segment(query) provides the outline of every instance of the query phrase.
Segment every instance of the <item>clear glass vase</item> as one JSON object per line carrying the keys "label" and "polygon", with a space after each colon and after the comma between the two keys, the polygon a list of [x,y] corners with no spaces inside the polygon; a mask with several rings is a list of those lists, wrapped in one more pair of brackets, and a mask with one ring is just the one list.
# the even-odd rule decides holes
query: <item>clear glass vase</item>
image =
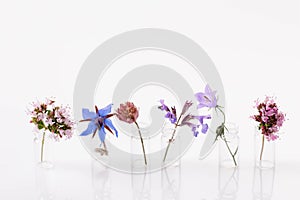
{"label": "clear glass vase", "polygon": [[[148,157],[147,158],[148,140],[145,138],[143,138],[143,146],[140,137],[136,137],[132,136],[131,139],[131,164],[132,172],[140,172],[147,171],[147,170],[149,167],[150,163]],[[145,152],[145,157],[144,154],[144,150]],[[143,147],[144,145],[144,149]]]}
{"label": "clear glass vase", "polygon": [[38,165],[40,167],[49,169],[54,167],[53,160],[53,146],[54,141],[48,136],[46,132],[42,132],[40,133],[34,133],[33,145],[34,149],[34,156],[35,161]]}
{"label": "clear glass vase", "polygon": [[135,126],[132,127],[131,131],[132,131],[130,148],[131,154],[131,168],[133,173],[137,172],[138,173],[142,173],[146,171],[150,168],[151,163],[150,160],[147,155],[150,149],[150,147],[148,134],[149,130],[147,128],[143,128],[143,123],[139,123],[140,129],[140,130]]}
{"label": "clear glass vase", "polygon": [[255,166],[256,166],[262,169],[266,169],[275,167],[275,141],[267,141],[266,137],[255,127],[255,144],[254,148],[255,162]]}
{"label": "clear glass vase", "polygon": [[239,128],[237,124],[233,123],[226,123],[225,125],[226,127],[224,131],[224,137],[222,138],[218,137],[219,147],[219,165],[222,167],[237,167],[239,163],[239,138],[238,134],[239,132]]}
{"label": "clear glass vase", "polygon": [[180,155],[181,146],[180,141],[180,136],[178,133],[178,129],[175,129],[173,124],[169,124],[171,125],[165,125],[162,130],[161,137],[161,141],[162,157],[161,155],[162,163],[162,167],[169,166],[175,167],[179,167],[181,163],[181,159],[177,157]]}

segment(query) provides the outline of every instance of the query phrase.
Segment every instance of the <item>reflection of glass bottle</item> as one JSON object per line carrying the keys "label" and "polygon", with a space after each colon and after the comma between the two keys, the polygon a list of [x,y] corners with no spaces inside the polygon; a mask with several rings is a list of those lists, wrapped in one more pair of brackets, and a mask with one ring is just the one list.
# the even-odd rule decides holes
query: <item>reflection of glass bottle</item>
{"label": "reflection of glass bottle", "polygon": [[101,164],[94,160],[93,159],[91,167],[92,175],[92,183],[94,191],[94,195],[96,200],[110,200],[111,198],[111,184],[110,173],[110,169]]}
{"label": "reflection of glass bottle", "polygon": [[163,168],[161,171],[161,175],[162,193],[162,200],[179,200],[180,198],[180,192],[181,174],[181,167],[179,166],[177,167],[171,166],[167,168]]}
{"label": "reflection of glass bottle", "polygon": [[36,199],[44,200],[51,199],[55,199],[55,188],[56,184],[54,174],[54,170],[52,169],[47,169],[37,166],[35,167],[36,171],[36,182],[37,194],[38,198]]}
{"label": "reflection of glass bottle", "polygon": [[256,200],[270,200],[272,196],[273,191],[273,187],[275,175],[275,168],[263,169],[256,167],[254,167],[253,186],[253,199]]}
{"label": "reflection of glass bottle", "polygon": [[151,178],[150,174],[146,173],[142,174],[132,174],[131,176],[132,186],[133,196],[133,200],[150,200],[151,198]]}
{"label": "reflection of glass bottle", "polygon": [[237,191],[238,193],[239,177],[239,168],[227,168],[220,166],[219,167],[219,176],[218,183],[219,195],[219,199],[233,200],[236,199]]}
{"label": "reflection of glass bottle", "polygon": [[238,166],[239,160],[239,149],[238,151],[239,145],[239,138],[238,134],[239,130],[238,126],[234,123],[226,123],[225,126],[224,134],[223,138],[218,137],[219,143],[219,165],[223,166],[224,167],[234,167]]}

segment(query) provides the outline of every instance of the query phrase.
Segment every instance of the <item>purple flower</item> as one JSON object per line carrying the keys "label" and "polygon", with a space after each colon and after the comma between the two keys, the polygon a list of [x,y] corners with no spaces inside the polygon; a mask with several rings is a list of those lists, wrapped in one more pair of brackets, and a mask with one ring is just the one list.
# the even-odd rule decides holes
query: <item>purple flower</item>
{"label": "purple flower", "polygon": [[171,110],[168,108],[169,107],[164,104],[164,100],[160,100],[160,102],[162,105],[158,107],[160,109],[164,111],[170,112],[169,111]]}
{"label": "purple flower", "polygon": [[191,101],[186,101],[184,105],[182,110],[181,115],[184,115],[193,104]]}
{"label": "purple flower", "polygon": [[164,100],[160,100],[160,102],[162,105],[157,108],[162,109],[160,110],[165,111],[167,112],[165,116],[165,118],[168,118],[172,124],[176,123],[177,120],[176,109],[175,107],[171,107],[171,111],[169,108],[169,107],[164,104]]}
{"label": "purple flower", "polygon": [[[187,126],[191,127],[195,137],[197,137],[197,136],[199,132],[195,130],[200,127],[201,124],[202,127],[201,132],[204,133],[206,133],[208,129],[208,124],[204,124],[203,121],[205,119],[211,119],[211,116],[210,115],[204,116],[196,116],[192,115],[188,114],[190,115],[186,115],[183,119],[180,125],[181,126],[187,125]],[[200,125],[196,124],[191,122],[191,120],[194,120],[192,119],[197,119],[200,123]]]}
{"label": "purple flower", "polygon": [[199,120],[200,124],[201,124],[202,128],[201,132],[204,133],[206,133],[208,130],[208,124],[204,123],[204,119],[211,119],[211,116],[210,115],[206,115],[204,116],[193,116],[193,118]]}
{"label": "purple flower", "polygon": [[199,125],[194,125],[196,126],[192,126],[192,131],[195,137],[197,137],[199,133],[198,129],[199,127]]}
{"label": "purple flower", "polygon": [[212,91],[208,84],[207,84],[205,88],[205,92],[204,93],[200,92],[195,94],[196,99],[199,101],[198,108],[208,107],[209,108],[215,108],[217,105],[216,91]]}
{"label": "purple flower", "polygon": [[177,119],[175,115],[173,113],[169,112],[167,112],[165,116],[165,118],[168,118],[172,124],[176,123]]}

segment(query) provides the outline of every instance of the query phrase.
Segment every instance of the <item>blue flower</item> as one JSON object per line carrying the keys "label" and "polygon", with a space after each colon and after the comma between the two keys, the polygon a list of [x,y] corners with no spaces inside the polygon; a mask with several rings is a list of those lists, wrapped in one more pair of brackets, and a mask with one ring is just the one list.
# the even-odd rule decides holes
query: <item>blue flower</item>
{"label": "blue flower", "polygon": [[95,108],[96,112],[89,111],[89,109],[83,108],[82,111],[83,120],[79,121],[81,122],[86,121],[90,121],[86,130],[81,133],[80,136],[85,136],[89,135],[93,133],[93,137],[94,137],[98,129],[98,135],[100,139],[101,142],[104,142],[106,134],[106,133],[105,129],[112,133],[113,135],[115,132],[116,137],[118,137],[118,132],[112,123],[112,122],[109,118],[113,116],[113,114],[109,114],[111,111],[112,104],[109,104],[109,105],[99,110],[98,109],[96,105]]}

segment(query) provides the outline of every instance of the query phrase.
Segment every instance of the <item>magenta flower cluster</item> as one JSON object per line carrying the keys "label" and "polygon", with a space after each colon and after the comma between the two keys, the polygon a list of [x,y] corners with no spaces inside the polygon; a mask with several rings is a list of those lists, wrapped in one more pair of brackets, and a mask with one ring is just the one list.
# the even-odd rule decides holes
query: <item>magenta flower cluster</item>
{"label": "magenta flower cluster", "polygon": [[56,106],[54,100],[46,97],[46,101],[42,103],[38,101],[34,102],[31,103],[31,109],[28,109],[27,113],[31,118],[30,123],[34,124],[36,129],[40,131],[47,131],[51,132],[50,137],[58,141],[62,138],[70,139],[73,135],[74,123],[73,119],[71,119],[70,108],[66,106],[60,105],[62,106]]}
{"label": "magenta flower cluster", "polygon": [[273,141],[279,138],[278,133],[283,124],[285,120],[285,114],[279,111],[277,104],[275,103],[275,99],[272,97],[266,96],[265,100],[261,102],[258,100],[255,101],[255,107],[259,113],[250,117],[259,123],[258,129],[262,131],[260,132],[265,136],[268,141]]}

